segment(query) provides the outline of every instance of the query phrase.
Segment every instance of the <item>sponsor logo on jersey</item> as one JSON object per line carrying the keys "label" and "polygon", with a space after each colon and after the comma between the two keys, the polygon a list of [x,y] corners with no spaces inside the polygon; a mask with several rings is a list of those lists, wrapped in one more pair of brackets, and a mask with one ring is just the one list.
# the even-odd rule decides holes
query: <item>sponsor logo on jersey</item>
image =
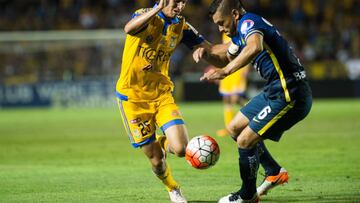
{"label": "sponsor logo on jersey", "polygon": [[142,120],[140,118],[136,118],[130,121],[131,124],[136,124],[140,122]]}
{"label": "sponsor logo on jersey", "polygon": [[173,117],[180,117],[181,115],[179,111],[175,110],[173,110],[171,114]]}
{"label": "sponsor logo on jersey", "polygon": [[261,122],[254,117],[253,120],[258,123],[259,123]]}
{"label": "sponsor logo on jersey", "polygon": [[249,19],[248,20],[244,20],[241,26],[241,32],[242,34],[246,34],[248,31],[249,30],[254,26],[254,21],[253,21]]}
{"label": "sponsor logo on jersey", "polygon": [[169,60],[171,56],[171,53],[164,51],[160,49],[161,50],[156,50],[150,47],[147,47],[139,46],[139,49],[138,56],[144,58],[150,62],[156,61],[159,62],[164,62]]}

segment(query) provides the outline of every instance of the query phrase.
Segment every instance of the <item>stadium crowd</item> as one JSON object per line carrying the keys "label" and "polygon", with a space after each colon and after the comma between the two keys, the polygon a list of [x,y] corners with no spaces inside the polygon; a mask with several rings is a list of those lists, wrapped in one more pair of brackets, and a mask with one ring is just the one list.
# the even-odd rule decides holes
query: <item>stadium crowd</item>
{"label": "stadium crowd", "polygon": [[[284,33],[303,61],[308,62],[330,60],[345,62],[350,59],[360,58],[360,0],[300,0],[296,1],[286,0],[241,0],[248,11],[260,14],[264,16]],[[137,8],[153,6],[154,1],[148,0],[108,0],[104,1],[88,0],[33,0],[29,1],[13,0],[0,0],[0,31],[23,31],[46,30],[82,30],[105,29],[122,29],[124,25],[129,19],[131,15]],[[207,8],[212,0],[189,0],[186,8],[183,14],[193,26],[209,40],[218,42],[220,38],[216,28],[207,16]],[[185,49],[179,49],[173,59],[174,63],[179,65],[186,53]],[[89,61],[89,64],[77,65],[82,68],[79,74],[88,74],[85,67],[95,63]],[[18,63],[16,59],[12,60],[0,55],[0,60],[10,62]],[[196,71],[197,67],[193,65],[187,65],[186,71]],[[82,62],[87,64],[85,54],[78,54]],[[5,73],[10,71],[3,66],[0,71]],[[92,52],[100,52],[95,48]],[[88,53],[92,58],[94,54]]]}

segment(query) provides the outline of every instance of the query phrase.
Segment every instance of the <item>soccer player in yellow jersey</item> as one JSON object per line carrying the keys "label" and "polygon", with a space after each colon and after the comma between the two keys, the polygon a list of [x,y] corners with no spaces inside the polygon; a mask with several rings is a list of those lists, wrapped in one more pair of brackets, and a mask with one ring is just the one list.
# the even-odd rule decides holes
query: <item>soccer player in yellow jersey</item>
{"label": "soccer player in yellow jersey", "polygon": [[[180,14],[184,8],[187,0],[161,0],[152,8],[139,9],[133,14],[132,18],[125,26],[124,30],[127,34],[123,53],[121,71],[120,76],[116,86],[116,91],[119,107],[126,130],[133,147],[140,148],[150,161],[154,173],[162,182],[165,186],[169,194],[171,202],[181,203],[187,202],[181,191],[178,183],[174,180],[169,167],[165,160],[166,151],[182,158],[185,154],[185,149],[188,142],[188,133],[181,114],[178,107],[175,103],[172,94],[174,86],[168,75],[168,71],[171,55],[178,44],[182,43],[192,49],[203,47],[209,47],[210,43],[197,33],[195,29],[190,26]],[[166,136],[156,136],[156,127],[160,128]],[[208,61],[216,64],[217,60],[209,57]]]}
{"label": "soccer player in yellow jersey", "polygon": [[[224,126],[228,126],[235,115],[234,107],[238,104],[243,107],[247,101],[246,95],[247,81],[247,75],[249,71],[249,65],[244,68],[238,70],[234,73],[223,79],[219,81],[219,93],[223,96],[224,110]],[[228,131],[224,128],[217,131],[216,134],[219,136],[228,136]],[[222,39],[223,43],[228,43],[232,40],[222,32]]]}

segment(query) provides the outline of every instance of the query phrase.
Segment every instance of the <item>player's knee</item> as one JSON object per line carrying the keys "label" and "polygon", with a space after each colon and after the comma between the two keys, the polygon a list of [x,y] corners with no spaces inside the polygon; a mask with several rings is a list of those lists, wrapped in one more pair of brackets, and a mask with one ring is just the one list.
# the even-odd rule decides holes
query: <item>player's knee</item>
{"label": "player's knee", "polygon": [[151,163],[151,164],[154,169],[158,169],[163,168],[164,162],[165,164],[164,154],[161,152],[157,153],[153,153],[147,154],[148,158]]}
{"label": "player's knee", "polygon": [[174,148],[176,149],[173,149],[175,155],[179,157],[184,157],[186,152],[186,145],[182,146],[181,146]]}
{"label": "player's knee", "polygon": [[233,136],[234,134],[234,127],[230,124],[226,126],[226,130],[227,130],[229,134]]}
{"label": "player's knee", "polygon": [[244,149],[248,149],[250,148],[254,145],[252,141],[252,140],[247,137],[243,136],[239,136],[237,139],[237,143],[239,147],[240,148]]}
{"label": "player's knee", "polygon": [[231,136],[236,138],[239,134],[240,134],[241,130],[239,130],[237,126],[236,126],[231,123],[227,126],[226,125],[226,129]]}
{"label": "player's knee", "polygon": [[171,146],[171,150],[173,153],[175,155],[179,157],[184,157],[186,152],[186,147],[188,143],[188,141],[187,140],[183,140],[181,141],[180,141],[175,144],[173,143]]}
{"label": "player's knee", "polygon": [[237,140],[238,134],[235,133],[231,127],[227,126],[226,129],[229,134],[234,141],[236,142]]}

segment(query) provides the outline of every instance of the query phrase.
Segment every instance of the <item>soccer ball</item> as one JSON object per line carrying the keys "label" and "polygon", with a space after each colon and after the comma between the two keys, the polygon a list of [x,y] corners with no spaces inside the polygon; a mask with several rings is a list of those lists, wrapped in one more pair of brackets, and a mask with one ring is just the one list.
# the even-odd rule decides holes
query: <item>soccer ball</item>
{"label": "soccer ball", "polygon": [[186,153],[185,157],[188,163],[193,167],[197,169],[206,169],[210,167],[215,165],[219,158],[220,154],[220,149],[216,141],[211,137],[207,135],[201,135],[195,137],[190,140],[186,148]]}

